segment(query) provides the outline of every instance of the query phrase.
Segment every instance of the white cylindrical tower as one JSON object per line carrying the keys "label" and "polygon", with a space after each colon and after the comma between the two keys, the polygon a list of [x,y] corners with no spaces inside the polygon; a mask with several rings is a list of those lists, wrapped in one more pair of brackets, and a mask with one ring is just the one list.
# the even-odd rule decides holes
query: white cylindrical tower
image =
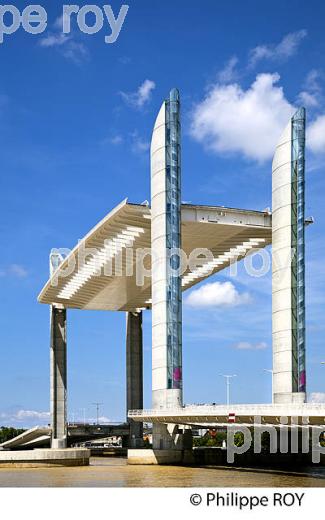
{"label": "white cylindrical tower", "polygon": [[182,405],[182,312],[181,279],[177,271],[179,256],[171,254],[181,248],[181,219],[180,130],[180,104],[178,91],[173,89],[168,100],[163,103],[155,123],[151,145],[151,236],[152,258],[152,374],[153,408],[175,407]]}
{"label": "white cylindrical tower", "polygon": [[304,171],[305,131],[305,109],[300,109],[291,119],[277,145],[272,167],[272,312],[273,362],[274,403],[281,403],[304,402],[306,398],[305,353],[305,284],[304,203]]}

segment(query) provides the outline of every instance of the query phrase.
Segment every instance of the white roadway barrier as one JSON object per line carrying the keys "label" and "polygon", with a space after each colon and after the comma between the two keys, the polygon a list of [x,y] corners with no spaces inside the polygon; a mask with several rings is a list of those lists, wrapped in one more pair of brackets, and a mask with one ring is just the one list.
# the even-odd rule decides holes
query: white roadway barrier
{"label": "white roadway barrier", "polygon": [[134,420],[153,422],[175,422],[182,423],[182,419],[189,423],[223,423],[228,422],[224,419],[230,416],[228,414],[235,414],[236,422],[242,422],[241,417],[247,422],[254,424],[254,418],[261,418],[262,423],[270,422],[281,423],[281,417],[292,418],[298,417],[306,419],[303,424],[325,424],[325,403],[299,403],[297,404],[267,404],[201,405],[190,405],[178,408],[135,410],[130,410],[127,415]]}

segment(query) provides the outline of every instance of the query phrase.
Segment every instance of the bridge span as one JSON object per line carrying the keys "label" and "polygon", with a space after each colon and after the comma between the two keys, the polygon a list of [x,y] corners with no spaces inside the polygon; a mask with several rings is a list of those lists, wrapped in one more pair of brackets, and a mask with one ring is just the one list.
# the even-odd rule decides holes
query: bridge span
{"label": "bridge span", "polygon": [[325,430],[325,403],[321,404],[307,403],[291,403],[289,404],[248,404],[226,405],[189,405],[177,408],[142,410],[130,410],[128,413],[129,418],[138,422],[147,422],[155,424],[174,424],[200,427],[204,428],[225,425],[232,423],[250,426],[266,425],[268,424],[278,426],[285,423],[304,426],[324,426]]}
{"label": "bridge span", "polygon": [[[124,438],[128,438],[130,434],[130,427],[128,423],[110,424],[101,425],[81,424],[73,423],[75,424],[68,424],[68,435],[67,444],[70,446],[91,440],[115,436]],[[37,426],[26,431],[12,439],[0,444],[0,449],[22,449],[45,448],[50,448],[52,431],[51,427],[43,427]]]}

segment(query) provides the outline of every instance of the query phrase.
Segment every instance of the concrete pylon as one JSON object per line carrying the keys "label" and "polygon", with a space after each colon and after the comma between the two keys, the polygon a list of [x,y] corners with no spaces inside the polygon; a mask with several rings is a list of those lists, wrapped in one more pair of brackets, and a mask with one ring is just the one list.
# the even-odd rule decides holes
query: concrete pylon
{"label": "concrete pylon", "polygon": [[[177,409],[183,406],[182,380],[182,293],[180,269],[181,247],[181,148],[180,101],[178,89],[173,89],[162,105],[155,122],[151,144],[151,226],[152,280],[152,405],[154,409]],[[179,463],[192,446],[192,433],[190,427],[172,424],[153,423],[153,449],[137,450],[128,450],[128,464],[163,464]]]}
{"label": "concrete pylon", "polygon": [[[51,447],[58,449],[67,447],[67,336],[66,332],[67,318],[67,311],[62,305],[52,305],[50,308],[50,398],[51,420],[52,433],[51,442]],[[52,251],[50,257],[50,275],[52,276],[62,260],[61,256],[57,252]]]}
{"label": "concrete pylon", "polygon": [[272,165],[272,319],[273,365],[273,403],[286,403],[305,402],[306,398],[305,339],[305,237],[304,233],[305,221],[304,205],[305,179],[305,109],[301,108],[294,114],[284,132],[277,146]]}
{"label": "concrete pylon", "polygon": [[[151,239],[152,261],[152,400],[154,409],[178,408],[183,405],[182,344],[182,292],[180,271],[181,263],[181,135],[180,112],[180,97],[177,89],[172,89],[168,99],[163,102],[154,126],[151,144]],[[184,430],[176,425],[153,424],[153,449],[164,453],[165,461],[176,461],[181,457],[184,446]]]}
{"label": "concrete pylon", "polygon": [[[142,312],[127,312],[126,317],[126,378],[127,394],[126,399],[127,411],[137,409],[143,409],[143,344],[142,321]],[[130,427],[129,448],[138,448],[143,446],[143,424],[128,418]]]}
{"label": "concrete pylon", "polygon": [[180,103],[178,91],[173,88],[168,99],[163,102],[155,123],[151,144],[151,239],[152,261],[152,394],[153,408],[172,408],[182,406],[182,303],[181,280],[178,270],[180,256],[179,251],[181,247],[181,175],[180,138]]}
{"label": "concrete pylon", "polygon": [[50,352],[51,374],[51,417],[52,435],[51,448],[67,448],[67,353],[66,330],[66,309],[57,307],[53,304],[51,307],[51,345]]}

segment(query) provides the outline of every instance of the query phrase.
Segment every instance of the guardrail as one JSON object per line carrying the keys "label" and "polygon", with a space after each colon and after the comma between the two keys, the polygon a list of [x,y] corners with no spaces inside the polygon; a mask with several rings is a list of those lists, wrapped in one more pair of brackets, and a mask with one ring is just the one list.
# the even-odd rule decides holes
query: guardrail
{"label": "guardrail", "polygon": [[294,415],[308,415],[312,414],[325,416],[325,404],[313,403],[295,403],[293,404],[259,404],[227,405],[190,405],[178,408],[153,409],[133,410],[128,411],[128,417],[141,416],[183,416],[194,415],[198,416],[215,415],[227,415],[233,413],[240,415],[281,415],[285,416]]}

